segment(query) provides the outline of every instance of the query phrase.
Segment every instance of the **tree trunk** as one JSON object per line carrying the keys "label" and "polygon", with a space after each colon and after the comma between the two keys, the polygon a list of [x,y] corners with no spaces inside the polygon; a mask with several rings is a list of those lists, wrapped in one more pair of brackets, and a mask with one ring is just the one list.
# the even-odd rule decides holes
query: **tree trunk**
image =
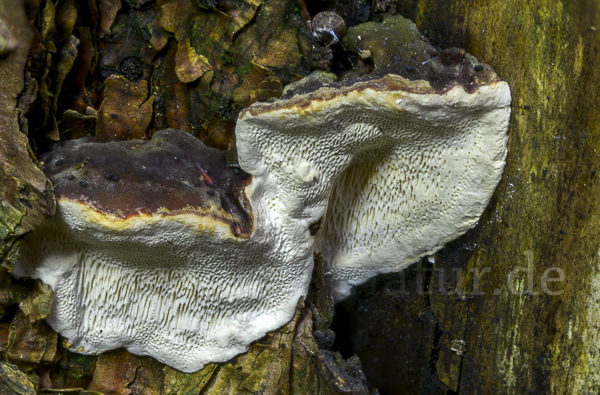
{"label": "tree trunk", "polygon": [[[507,0],[503,1],[403,1],[399,12],[414,20],[434,45],[461,47],[493,67],[501,79],[508,82],[513,96],[507,162],[502,180],[478,227],[438,253],[433,265],[424,262],[400,274],[381,276],[366,284],[343,306],[342,315],[352,323],[352,334],[344,346],[359,354],[370,382],[386,393],[427,394],[485,394],[496,393],[517,394],[600,393],[600,281],[599,184],[597,172],[600,168],[600,4],[595,1],[568,2]],[[463,280],[455,293],[457,276]]]}

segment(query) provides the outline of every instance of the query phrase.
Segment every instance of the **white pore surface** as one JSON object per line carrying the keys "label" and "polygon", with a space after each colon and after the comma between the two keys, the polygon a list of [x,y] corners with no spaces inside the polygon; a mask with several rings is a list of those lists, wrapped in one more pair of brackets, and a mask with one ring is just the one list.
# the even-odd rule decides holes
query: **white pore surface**
{"label": "white pore surface", "polygon": [[263,112],[255,116],[247,111],[241,116],[236,128],[240,165],[252,175],[269,174],[276,184],[260,197],[272,206],[306,196],[306,203],[280,208],[280,212],[308,225],[325,215],[324,226],[316,241],[316,249],[328,261],[334,277],[334,295],[338,301],[348,296],[352,285],[359,284],[380,273],[400,270],[424,256],[432,254],[448,242],[463,234],[476,224],[500,180],[505,161],[511,96],[507,83],[497,81],[470,94],[458,85],[445,93],[409,93],[404,91],[378,92],[371,89],[350,91],[327,101],[313,101],[306,107],[286,107]]}
{"label": "white pore surface", "polygon": [[20,248],[21,257],[14,270],[14,276],[39,278],[54,289],[55,297],[48,323],[69,341],[71,350],[84,354],[95,354],[122,347],[137,355],[148,355],[184,372],[198,371],[207,363],[225,361],[244,351],[250,343],[287,323],[294,314],[299,298],[306,294],[312,268],[312,241],[303,244],[297,233],[286,232],[286,228],[294,228],[293,224],[269,226],[278,221],[262,210],[263,220],[249,240],[234,239],[227,225],[207,226],[206,219],[195,215],[133,217],[126,221],[107,218],[91,210],[85,204],[59,200],[57,215],[42,228],[27,236]]}

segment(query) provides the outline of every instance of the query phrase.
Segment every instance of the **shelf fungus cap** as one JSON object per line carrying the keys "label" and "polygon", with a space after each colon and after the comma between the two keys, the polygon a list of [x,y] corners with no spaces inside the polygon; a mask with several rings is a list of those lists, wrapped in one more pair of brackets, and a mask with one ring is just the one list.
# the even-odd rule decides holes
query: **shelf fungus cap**
{"label": "shelf fungus cap", "polygon": [[292,318],[299,299],[306,294],[312,267],[312,243],[308,235],[305,243],[293,241],[295,224],[285,226],[292,234],[262,225],[278,221],[275,214],[249,199],[246,192],[253,189],[253,178],[243,170],[227,167],[225,153],[205,146],[201,141],[181,131],[165,130],[156,133],[150,141],[129,141],[98,143],[86,138],[63,142],[41,157],[45,172],[54,185],[57,202],[57,214],[42,227],[24,238],[13,276],[38,278],[53,287],[55,297],[48,323],[66,339],[70,350],[85,354],[96,354],[123,346],[136,355],[148,355],[185,372],[197,371],[210,362],[223,362],[246,350],[250,343],[285,324]]}
{"label": "shelf fungus cap", "polygon": [[[450,49],[429,60],[426,71],[440,78],[411,80],[395,74],[357,81],[298,84],[299,88],[286,93],[284,99],[268,104],[255,104],[240,114],[236,131],[240,165],[255,177],[265,173],[277,180],[280,195],[292,200],[301,190],[308,198],[301,210],[289,214],[313,224],[323,223],[316,235],[315,248],[328,262],[334,278],[334,295],[338,301],[348,296],[352,285],[359,284],[380,273],[400,270],[437,250],[475,226],[499,182],[505,163],[511,97],[508,85],[500,80],[488,65],[478,65],[476,59],[460,50]],[[451,71],[457,73],[457,78],[447,78]]]}

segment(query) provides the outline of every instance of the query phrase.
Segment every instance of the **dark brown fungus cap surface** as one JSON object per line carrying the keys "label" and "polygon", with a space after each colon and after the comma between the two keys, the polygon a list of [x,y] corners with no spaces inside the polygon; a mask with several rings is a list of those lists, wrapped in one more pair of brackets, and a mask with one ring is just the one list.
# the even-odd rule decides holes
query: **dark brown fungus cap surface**
{"label": "dark brown fungus cap surface", "polygon": [[[243,171],[226,167],[226,152],[205,146],[201,141],[186,133],[175,130],[164,130],[156,133],[151,141],[136,140],[104,143],[96,143],[90,138],[82,138],[57,144],[51,153],[52,161],[45,161],[50,153],[42,156],[44,171],[54,185],[56,198],[84,203],[101,214],[112,215],[125,219],[142,214],[175,215],[189,213],[212,216],[216,220],[230,224],[233,235],[240,237],[248,237],[254,227],[250,204],[244,193],[244,188],[251,182],[251,177]],[[82,188],[81,181],[85,181],[88,185]]]}

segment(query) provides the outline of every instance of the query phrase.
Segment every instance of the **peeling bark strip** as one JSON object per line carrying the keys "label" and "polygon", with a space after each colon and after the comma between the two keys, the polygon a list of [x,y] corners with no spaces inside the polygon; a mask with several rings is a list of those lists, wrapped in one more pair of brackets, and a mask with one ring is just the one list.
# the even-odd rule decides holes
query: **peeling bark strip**
{"label": "peeling bark strip", "polygon": [[146,132],[152,120],[153,111],[152,109],[154,96],[149,96],[146,80],[131,82],[122,76],[110,76],[106,81],[105,98],[98,112],[98,124],[95,133],[95,140],[102,142],[136,139],[146,139]]}
{"label": "peeling bark strip", "polygon": [[[32,33],[27,21],[23,3],[3,1],[0,5],[0,40],[4,47],[0,60],[0,196],[1,202],[0,207],[0,258],[6,257],[16,238],[30,231],[41,224],[46,218],[54,213],[54,199],[51,194],[52,187],[32,160],[33,154],[30,150],[26,135],[22,133],[19,124],[23,115],[18,100],[24,88],[23,70],[26,63]],[[10,266],[9,262],[4,264]]]}

